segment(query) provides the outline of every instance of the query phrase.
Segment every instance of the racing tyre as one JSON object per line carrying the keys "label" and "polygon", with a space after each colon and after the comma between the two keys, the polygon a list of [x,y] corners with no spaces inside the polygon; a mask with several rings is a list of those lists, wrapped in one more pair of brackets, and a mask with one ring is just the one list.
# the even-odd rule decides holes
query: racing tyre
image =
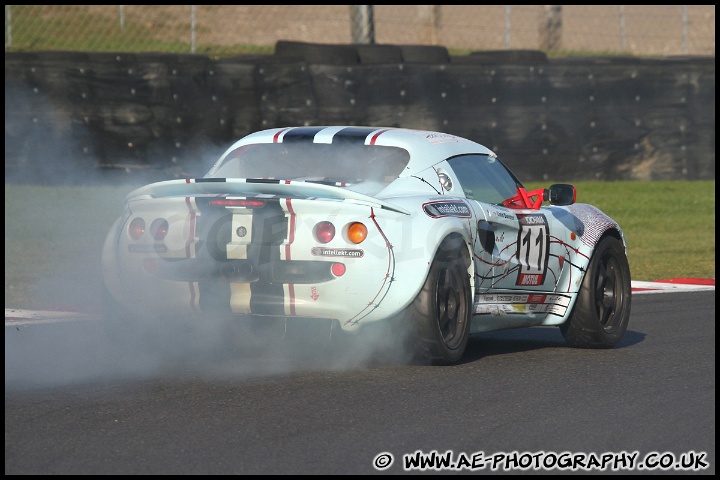
{"label": "racing tyre", "polygon": [[591,259],[571,317],[559,327],[568,345],[580,348],[609,348],[617,344],[625,332],[629,321],[631,306],[631,279],[629,266],[624,247],[621,241],[614,237],[605,237],[598,245]]}
{"label": "racing tyre", "polygon": [[429,359],[436,364],[449,364],[457,362],[464,353],[468,342],[472,307],[472,297],[469,274],[467,270],[469,261],[463,240],[459,238],[452,241],[445,241],[436,253],[424,284],[420,292],[406,312],[414,329],[411,335],[411,344],[419,356]]}
{"label": "racing tyre", "polygon": [[428,63],[437,64],[450,63],[451,59],[448,51],[446,47],[438,45],[402,45],[401,48],[403,63]]}
{"label": "racing tyre", "polygon": [[357,49],[354,45],[340,44],[328,44],[296,41],[278,40],[275,45],[275,57],[286,60],[297,61],[303,61],[312,64],[341,65],[349,65],[358,64],[360,60]]}

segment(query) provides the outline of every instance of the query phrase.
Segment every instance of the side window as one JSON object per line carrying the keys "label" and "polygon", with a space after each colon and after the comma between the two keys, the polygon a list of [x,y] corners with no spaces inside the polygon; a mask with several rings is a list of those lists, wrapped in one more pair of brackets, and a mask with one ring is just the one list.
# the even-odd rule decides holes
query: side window
{"label": "side window", "polygon": [[474,154],[476,155],[464,155],[448,159],[449,164],[455,173],[465,194],[468,198],[488,203],[499,204],[504,200],[515,195],[520,184],[514,176],[497,157],[486,155]]}

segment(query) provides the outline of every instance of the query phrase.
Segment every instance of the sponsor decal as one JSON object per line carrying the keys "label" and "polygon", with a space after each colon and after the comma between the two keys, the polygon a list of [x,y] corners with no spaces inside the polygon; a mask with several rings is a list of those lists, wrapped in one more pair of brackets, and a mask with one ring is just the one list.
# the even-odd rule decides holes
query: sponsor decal
{"label": "sponsor decal", "polygon": [[427,215],[433,218],[446,217],[451,217],[470,218],[471,214],[470,207],[462,201],[439,201],[435,202],[430,202],[423,205],[423,209]]}
{"label": "sponsor decal", "polygon": [[527,225],[539,225],[546,224],[546,220],[545,220],[544,216],[528,215],[529,216],[524,216],[521,222],[522,224]]}
{"label": "sponsor decal", "polygon": [[494,315],[544,313],[562,316],[566,314],[571,298],[570,296],[552,294],[548,295],[544,294],[482,294],[476,296],[473,310],[475,314],[485,314]]}
{"label": "sponsor decal", "polygon": [[517,284],[525,286],[535,286],[542,285],[543,276],[534,274],[520,274]]}
{"label": "sponsor decal", "polygon": [[364,256],[364,250],[354,249],[328,248],[322,247],[313,247],[311,250],[312,255],[316,256],[333,257],[345,257],[360,258]]}
{"label": "sponsor decal", "polygon": [[418,135],[423,135],[425,139],[434,144],[444,143],[451,142],[458,142],[458,137],[448,134],[436,132],[417,132]]}
{"label": "sponsor decal", "polygon": [[320,297],[319,296],[317,293],[317,289],[314,285],[312,288],[311,286],[311,297],[313,301],[318,301],[316,300]]}
{"label": "sponsor decal", "polygon": [[492,216],[496,216],[509,220],[515,220],[515,215],[499,210],[494,209],[490,209],[489,211],[489,215]]}
{"label": "sponsor decal", "polygon": [[525,215],[517,215],[519,226],[517,244],[518,248],[516,258],[520,267],[516,281],[516,285],[527,287],[543,285],[547,270],[549,255],[549,229],[546,217],[542,214],[529,214]]}

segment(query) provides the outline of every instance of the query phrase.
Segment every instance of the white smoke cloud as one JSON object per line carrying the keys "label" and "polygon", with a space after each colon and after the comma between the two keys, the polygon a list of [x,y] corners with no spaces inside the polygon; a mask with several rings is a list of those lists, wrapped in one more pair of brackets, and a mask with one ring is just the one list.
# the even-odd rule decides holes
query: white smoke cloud
{"label": "white smoke cloud", "polygon": [[[100,314],[103,291],[101,249],[106,233],[121,211],[124,196],[136,187],[157,179],[135,174],[124,176],[122,171],[112,173],[95,170],[98,159],[74,157],[71,152],[83,151],[86,135],[77,129],[62,135],[34,129],[29,133],[8,131],[8,98],[14,98],[15,108],[37,95],[26,91],[9,92],[6,85],[6,271],[5,390],[58,387],[73,384],[131,381],[150,377],[192,374],[215,378],[241,378],[280,374],[294,371],[361,368],[369,364],[407,362],[411,358],[398,342],[397,332],[391,333],[382,328],[352,341],[331,346],[317,338],[306,338],[303,342],[284,339],[284,326],[276,325],[274,334],[267,338],[237,324],[210,321],[191,329],[160,322],[154,325],[155,335],[146,332],[117,336],[106,328]],[[15,309],[42,310],[49,323],[7,319]],[[207,157],[200,158],[196,176],[202,176],[219,154],[217,145],[206,145]],[[28,152],[41,152],[46,158],[18,158]],[[81,312],[78,320],[51,312]],[[49,167],[41,174],[34,170],[38,168]],[[27,144],[41,147],[27,149]]]}

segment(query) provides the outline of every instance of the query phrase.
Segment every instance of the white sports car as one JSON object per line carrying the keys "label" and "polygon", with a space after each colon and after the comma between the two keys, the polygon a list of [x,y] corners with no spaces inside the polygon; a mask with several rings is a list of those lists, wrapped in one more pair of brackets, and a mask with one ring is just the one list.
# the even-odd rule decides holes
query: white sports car
{"label": "white sports car", "polygon": [[624,335],[631,311],[631,281],[623,232],[618,224],[594,206],[577,203],[573,185],[559,184],[529,192],[492,151],[478,143],[446,133],[398,128],[343,126],[272,128],[251,134],[233,144],[203,178],[162,181],[136,189],[127,196],[124,212],[110,230],[103,251],[103,268],[109,303],[108,315],[124,320],[162,317],[195,321],[216,315],[239,322],[280,322],[289,327],[311,325],[326,336],[351,334],[378,322],[394,323],[417,354],[438,363],[455,363],[463,356],[470,333],[529,326],[558,326],[571,347],[612,348]]}

